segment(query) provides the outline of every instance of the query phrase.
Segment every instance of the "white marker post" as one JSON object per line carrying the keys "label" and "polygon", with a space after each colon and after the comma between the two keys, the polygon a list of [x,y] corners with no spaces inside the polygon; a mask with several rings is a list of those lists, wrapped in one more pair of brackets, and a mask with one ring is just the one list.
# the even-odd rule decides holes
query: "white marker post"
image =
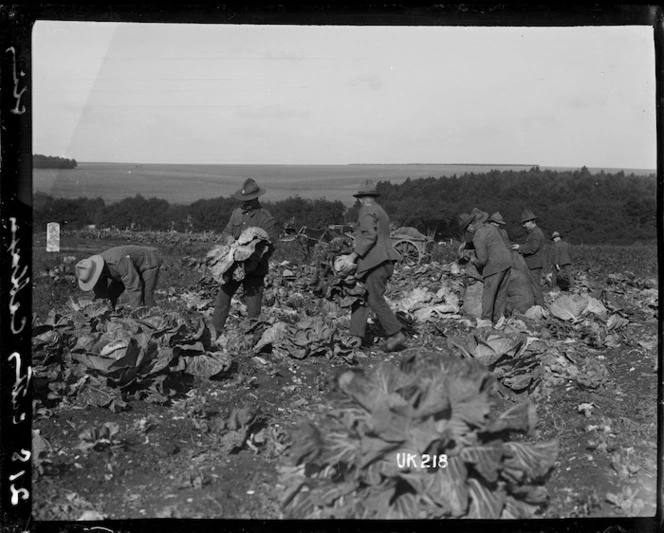
{"label": "white marker post", "polygon": [[47,224],[46,252],[60,252],[60,224],[56,222],[51,222]]}

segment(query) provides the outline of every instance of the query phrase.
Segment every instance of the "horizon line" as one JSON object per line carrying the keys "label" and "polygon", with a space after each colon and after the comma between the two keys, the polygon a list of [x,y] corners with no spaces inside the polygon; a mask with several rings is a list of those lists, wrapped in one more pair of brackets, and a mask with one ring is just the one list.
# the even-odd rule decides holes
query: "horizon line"
{"label": "horizon line", "polygon": [[632,170],[650,171],[657,174],[657,168],[622,166],[554,165],[548,165],[521,163],[407,163],[208,163],[172,162],[168,163],[152,162],[108,161],[77,160],[77,163],[104,164],[133,165],[185,165],[198,166],[202,165],[223,166],[433,166],[465,166],[500,167],[511,166],[533,168],[537,167],[542,168],[576,168],[580,169],[584,167],[591,169]]}

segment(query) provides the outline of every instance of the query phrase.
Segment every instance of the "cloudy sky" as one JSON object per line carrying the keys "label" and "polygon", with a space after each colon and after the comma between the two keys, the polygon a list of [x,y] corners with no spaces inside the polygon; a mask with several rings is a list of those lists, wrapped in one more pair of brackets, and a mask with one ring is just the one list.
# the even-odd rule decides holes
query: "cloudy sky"
{"label": "cloudy sky", "polygon": [[490,27],[419,27],[186,25],[37,21],[33,31],[33,152],[88,161],[151,163],[330,164],[363,163],[470,163],[655,169],[656,160],[654,47],[652,27],[642,26],[546,28]]}

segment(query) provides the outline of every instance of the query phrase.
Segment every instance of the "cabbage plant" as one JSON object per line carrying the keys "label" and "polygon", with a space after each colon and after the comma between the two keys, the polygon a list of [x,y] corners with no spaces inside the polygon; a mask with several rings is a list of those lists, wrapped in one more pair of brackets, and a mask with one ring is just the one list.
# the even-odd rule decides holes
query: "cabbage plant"
{"label": "cabbage plant", "polygon": [[484,366],[473,360],[458,360],[445,367],[407,372],[385,363],[367,377],[350,369],[337,377],[338,389],[329,411],[302,425],[294,436],[288,462],[279,468],[284,494],[282,503],[283,515],[289,518],[371,518],[375,519],[458,518],[516,518],[533,516],[547,500],[547,491],[543,484],[546,475],[552,469],[558,454],[558,440],[541,443],[510,440],[514,433],[529,433],[535,426],[535,406],[527,401],[499,415],[493,412],[491,400],[495,389],[495,379]]}

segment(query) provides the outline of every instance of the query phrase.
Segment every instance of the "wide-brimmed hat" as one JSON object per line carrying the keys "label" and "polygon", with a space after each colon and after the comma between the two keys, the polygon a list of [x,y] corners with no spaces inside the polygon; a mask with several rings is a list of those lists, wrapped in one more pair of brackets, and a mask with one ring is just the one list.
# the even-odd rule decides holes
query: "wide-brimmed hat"
{"label": "wide-brimmed hat", "polygon": [[375,186],[372,180],[368,179],[362,187],[361,186],[358,192],[353,195],[354,197],[373,196],[381,196],[377,191]]}
{"label": "wide-brimmed hat", "polygon": [[79,286],[83,291],[88,291],[93,289],[100,277],[104,266],[104,259],[99,255],[94,255],[86,259],[79,261],[75,266],[75,271]]}
{"label": "wide-brimmed hat", "polygon": [[531,210],[526,209],[522,211],[521,217],[520,224],[522,224],[528,221],[534,220],[538,218]]}
{"label": "wide-brimmed hat", "polygon": [[505,225],[505,223],[502,216],[500,212],[495,212],[488,218],[487,222],[494,222],[500,225]]}
{"label": "wide-brimmed hat", "polygon": [[471,223],[481,223],[486,221],[489,217],[488,213],[484,212],[477,208],[473,208],[470,214],[461,214],[459,218],[460,218],[460,228],[462,232],[466,231],[466,230]]}
{"label": "wide-brimmed hat", "polygon": [[558,231],[554,231],[552,234],[551,238],[552,240],[556,238],[557,237],[562,237],[562,236]]}
{"label": "wide-brimmed hat", "polygon": [[253,178],[248,178],[244,183],[243,187],[239,190],[234,193],[233,197],[239,200],[246,201],[251,200],[257,198],[266,192],[266,190],[259,187]]}

